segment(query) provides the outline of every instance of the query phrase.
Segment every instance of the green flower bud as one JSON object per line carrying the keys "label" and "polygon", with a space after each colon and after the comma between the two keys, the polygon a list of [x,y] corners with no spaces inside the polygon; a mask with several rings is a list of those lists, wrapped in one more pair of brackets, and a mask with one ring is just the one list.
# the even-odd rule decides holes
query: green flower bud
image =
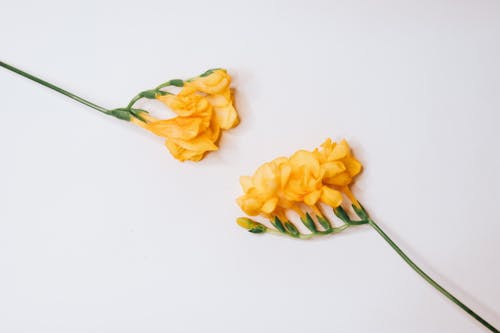
{"label": "green flower bud", "polygon": [[363,206],[359,203],[358,202],[359,206],[358,206],[354,204],[352,206],[354,210],[358,216],[359,217],[363,220],[368,220],[369,218],[369,216],[367,212]]}
{"label": "green flower bud", "polygon": [[111,110],[109,114],[119,119],[123,120],[130,121],[131,117],[130,111],[126,109],[113,109],[115,110]]}
{"label": "green flower bud", "polygon": [[204,77],[208,76],[214,72],[215,71],[221,68],[212,68],[214,69],[210,69],[206,71],[202,74],[201,73],[200,77]]}
{"label": "green flower bud", "polygon": [[180,79],[174,79],[169,81],[170,85],[178,87],[183,87],[184,85],[184,81]]}
{"label": "green flower bud", "polygon": [[300,236],[300,232],[298,230],[295,225],[290,222],[286,221],[284,225],[286,230],[287,230],[290,235],[294,237],[298,237]]}
{"label": "green flower bud", "polygon": [[148,90],[140,93],[139,96],[149,99],[155,99],[158,94],[159,94],[157,90]]}
{"label": "green flower bud", "polygon": [[275,227],[277,229],[282,233],[286,233],[286,230],[281,220],[276,216],[273,222],[272,223]]}
{"label": "green flower bud", "polygon": [[246,229],[250,232],[255,233],[262,233],[266,232],[268,228],[264,225],[258,222],[257,222],[245,217],[241,217],[237,219],[237,224]]}
{"label": "green flower bud", "polygon": [[326,231],[328,231],[332,229],[332,225],[331,224],[325,217],[321,216],[317,216],[318,221],[320,224],[325,230]]}
{"label": "green flower bud", "polygon": [[337,217],[346,223],[349,223],[351,220],[347,213],[343,208],[342,206],[337,206],[339,207],[334,208],[334,212]]}
{"label": "green flower bud", "polygon": [[312,232],[315,233],[318,231],[316,226],[312,218],[309,213],[305,213],[307,214],[303,217],[301,217],[301,220],[304,225]]}

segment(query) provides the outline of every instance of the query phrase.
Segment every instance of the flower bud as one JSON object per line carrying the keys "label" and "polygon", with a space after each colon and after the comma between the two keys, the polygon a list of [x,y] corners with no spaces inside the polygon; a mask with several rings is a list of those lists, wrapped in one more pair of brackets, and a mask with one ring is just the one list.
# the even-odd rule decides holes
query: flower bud
{"label": "flower bud", "polygon": [[131,120],[131,117],[130,110],[126,109],[118,108],[120,109],[115,109],[111,110],[109,114],[119,119],[129,121]]}
{"label": "flower bud", "polygon": [[317,228],[312,218],[309,213],[305,213],[307,214],[303,217],[301,217],[301,220],[306,227],[312,232],[315,233],[317,232]]}
{"label": "flower bud", "polygon": [[317,216],[318,221],[321,225],[326,231],[330,231],[332,228],[332,226],[328,219],[322,216]]}
{"label": "flower bud", "polygon": [[363,206],[358,202],[358,204],[353,204],[352,206],[354,210],[358,216],[359,217],[363,220],[368,220],[369,218],[369,216],[367,212]]}
{"label": "flower bud", "polygon": [[290,235],[294,237],[298,237],[300,236],[300,232],[298,230],[295,225],[290,222],[286,221],[284,226]]}
{"label": "flower bud", "polygon": [[275,218],[273,222],[272,223],[275,227],[277,229],[282,233],[287,233],[285,228],[282,222],[277,215]]}
{"label": "flower bud", "polygon": [[267,231],[267,227],[261,223],[257,222],[245,217],[241,217],[237,219],[237,224],[246,229],[250,232],[255,233],[263,233]]}
{"label": "flower bud", "polygon": [[342,206],[337,206],[339,207],[334,208],[334,212],[337,217],[346,223],[350,224],[349,223],[351,220],[347,213],[343,208]]}
{"label": "flower bud", "polygon": [[140,93],[139,92],[139,96],[149,99],[155,99],[160,93],[156,90],[146,90],[148,91],[144,91]]}
{"label": "flower bud", "polygon": [[184,85],[184,81],[180,79],[174,79],[169,81],[170,85],[178,87],[183,87]]}

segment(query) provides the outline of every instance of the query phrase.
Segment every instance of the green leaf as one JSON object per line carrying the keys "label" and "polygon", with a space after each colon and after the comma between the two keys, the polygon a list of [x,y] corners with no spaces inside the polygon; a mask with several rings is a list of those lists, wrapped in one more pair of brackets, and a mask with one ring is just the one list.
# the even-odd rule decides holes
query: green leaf
{"label": "green leaf", "polygon": [[286,230],[282,222],[276,215],[275,218],[273,222],[273,224],[280,232],[285,233],[286,233]]}
{"label": "green leaf", "polygon": [[174,79],[169,81],[170,85],[178,87],[183,87],[184,85],[184,81],[180,79]]}
{"label": "green leaf", "polygon": [[299,237],[300,234],[298,230],[295,225],[287,221],[286,221],[284,225],[289,234],[293,236],[294,237]]}
{"label": "green leaf", "polygon": [[302,223],[312,232],[315,233],[318,231],[316,226],[314,222],[309,213],[306,213],[306,216],[301,218]]}

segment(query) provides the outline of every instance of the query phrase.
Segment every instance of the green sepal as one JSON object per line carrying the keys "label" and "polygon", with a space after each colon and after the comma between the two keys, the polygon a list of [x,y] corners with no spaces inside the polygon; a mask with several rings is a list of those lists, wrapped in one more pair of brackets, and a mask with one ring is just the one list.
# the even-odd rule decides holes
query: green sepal
{"label": "green sepal", "polygon": [[258,222],[254,221],[249,218],[245,217],[241,217],[237,219],[237,224],[242,227],[253,233],[262,233],[266,232],[268,228],[264,225]]}
{"label": "green sepal", "polygon": [[275,215],[274,221],[272,223],[275,227],[277,229],[281,232],[283,233],[287,233],[287,232],[281,220],[276,216]]}
{"label": "green sepal", "polygon": [[259,225],[255,226],[248,230],[249,232],[257,234],[266,232],[267,228],[263,225]]}
{"label": "green sepal", "polygon": [[128,109],[131,114],[131,116],[133,116],[138,119],[146,123],[147,123],[146,119],[141,115],[144,113],[149,114],[149,112],[141,109],[130,108],[132,109]]}
{"label": "green sepal", "polygon": [[210,69],[206,71],[202,74],[201,73],[200,77],[204,77],[208,76],[214,72],[215,71],[221,69],[219,68],[212,68],[214,69]]}
{"label": "green sepal", "polygon": [[180,79],[174,79],[169,81],[170,85],[178,87],[183,87],[184,85],[184,81]]}
{"label": "green sepal", "polygon": [[305,217],[301,217],[301,220],[302,222],[311,232],[316,233],[318,230],[312,218],[309,213],[306,213]]}
{"label": "green sepal", "polygon": [[332,228],[332,226],[330,222],[326,218],[321,216],[317,216],[318,221],[323,228],[327,231],[331,230]]}
{"label": "green sepal", "polygon": [[351,220],[347,213],[342,206],[339,206],[333,209],[336,216],[344,222],[349,224],[351,221]]}
{"label": "green sepal", "polygon": [[115,110],[111,110],[109,114],[110,115],[122,120],[130,121],[131,117],[130,111],[126,109],[113,109]]}
{"label": "green sepal", "polygon": [[140,93],[139,96],[149,99],[155,99],[158,94],[159,94],[157,90],[148,90]]}
{"label": "green sepal", "polygon": [[369,216],[367,212],[364,207],[363,207],[360,203],[358,208],[358,206],[353,204],[353,206],[352,204],[353,209],[358,216],[359,217],[363,220],[368,220],[369,218]]}
{"label": "green sepal", "polygon": [[290,222],[286,221],[284,225],[287,231],[291,236],[295,237],[299,237],[300,235],[299,231],[298,230],[295,225]]}

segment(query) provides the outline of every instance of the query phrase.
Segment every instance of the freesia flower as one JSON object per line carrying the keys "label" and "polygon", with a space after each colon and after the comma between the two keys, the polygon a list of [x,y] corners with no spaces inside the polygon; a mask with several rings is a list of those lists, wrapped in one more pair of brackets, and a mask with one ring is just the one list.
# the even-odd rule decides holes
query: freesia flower
{"label": "freesia flower", "polygon": [[228,74],[226,70],[222,69],[214,69],[210,70],[198,77],[188,81],[189,85],[194,87],[201,92],[208,94],[219,94],[223,92],[228,89],[231,82],[231,78]]}
{"label": "freesia flower", "polygon": [[[136,118],[132,119],[134,123],[166,139],[165,144],[168,149],[175,158],[181,161],[200,161],[208,152],[218,150],[217,144],[222,130],[226,130],[235,127],[239,121],[238,115],[233,104],[233,95],[230,88],[231,78],[225,70],[219,69],[207,71],[199,77],[184,81],[180,80],[171,80],[152,91],[146,91],[143,95],[147,98],[154,98],[160,101],[176,113],[177,117],[163,120],[155,119],[143,112],[138,112]],[[162,90],[171,85],[183,87],[178,94],[175,94]]]}
{"label": "freesia flower", "polygon": [[[300,150],[288,158],[284,157],[279,158],[260,166],[252,176],[242,176],[240,180],[244,194],[238,198],[237,202],[245,213],[251,216],[260,215],[269,219],[269,223],[272,227],[246,217],[237,218],[237,224],[253,233],[259,234],[267,233],[290,236],[295,238],[308,239],[315,237],[339,233],[354,226],[369,225],[374,228],[403,259],[414,270],[437,290],[460,307],[492,332],[500,332],[432,279],[409,258],[370,217],[368,213],[351,192],[350,188],[355,178],[362,171],[362,165],[353,155],[347,141],[343,140],[337,143],[328,138],[321,146],[312,151]],[[321,211],[316,203],[321,202],[332,208],[335,215],[342,223],[338,225],[332,223]],[[291,209],[298,213],[303,224],[310,232],[304,233],[287,217],[286,212]],[[343,193],[350,200],[352,209],[359,219],[353,219],[344,206],[348,200],[344,200]]]}
{"label": "freesia flower", "polygon": [[264,164],[258,168],[253,176],[244,176],[240,177],[240,182],[245,194],[237,199],[239,205],[248,215],[253,216],[261,214],[267,215],[271,215],[276,212],[279,203],[284,204],[282,189],[287,180],[282,169],[287,158],[278,158],[270,162]]}
{"label": "freesia flower", "polygon": [[[288,209],[293,209],[301,215],[305,215],[297,208],[302,204],[311,207],[319,216],[319,210],[316,206],[320,201],[334,208],[341,205],[343,199],[342,192],[351,198],[351,193],[348,186],[361,169],[361,165],[351,154],[346,141],[342,141],[338,145],[328,140],[323,145],[323,149],[314,151],[300,150],[288,158],[282,157],[260,166],[252,177],[244,176],[239,179],[245,194],[236,200],[244,212],[252,216],[258,215],[271,216],[277,216]],[[340,183],[336,181],[345,175],[349,176],[349,182]],[[360,168],[354,169],[358,164]]]}
{"label": "freesia flower", "polygon": [[173,156],[180,161],[190,160],[197,161],[201,160],[207,152],[214,151],[218,149],[216,144],[219,138],[220,133],[220,129],[215,119],[208,117],[201,116],[197,117],[193,116],[189,117],[179,117],[163,120],[157,119],[146,113],[139,113],[144,120],[133,119],[132,122],[148,130],[157,135],[166,139],[165,144]]}

